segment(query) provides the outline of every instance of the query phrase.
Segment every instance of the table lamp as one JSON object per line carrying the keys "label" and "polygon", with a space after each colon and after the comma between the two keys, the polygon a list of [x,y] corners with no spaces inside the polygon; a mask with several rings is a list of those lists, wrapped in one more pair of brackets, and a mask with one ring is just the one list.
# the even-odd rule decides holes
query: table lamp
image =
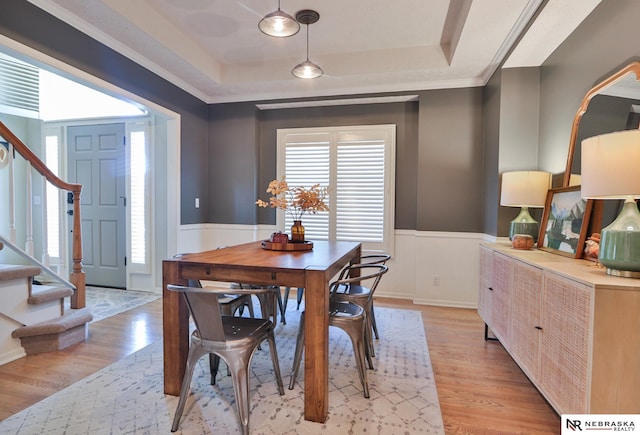
{"label": "table lamp", "polygon": [[542,171],[515,171],[502,173],[501,206],[521,207],[520,213],[510,222],[509,240],[513,240],[513,236],[517,234],[524,234],[533,236],[534,243],[537,242],[539,231],[539,224],[529,213],[529,207],[536,208],[544,208],[547,195],[550,185],[550,173]]}
{"label": "table lamp", "polygon": [[640,130],[628,130],[588,138],[582,141],[582,194],[583,198],[602,199],[624,199],[624,204],[618,217],[608,226],[602,230],[598,258],[600,263],[607,268],[607,274],[618,276],[640,278],[640,214],[635,200],[640,197]]}

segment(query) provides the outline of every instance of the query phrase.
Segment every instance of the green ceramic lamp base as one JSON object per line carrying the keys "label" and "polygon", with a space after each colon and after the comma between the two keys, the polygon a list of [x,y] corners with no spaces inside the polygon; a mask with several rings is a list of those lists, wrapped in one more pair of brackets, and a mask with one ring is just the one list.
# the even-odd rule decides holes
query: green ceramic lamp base
{"label": "green ceramic lamp base", "polygon": [[599,262],[607,268],[607,274],[617,276],[636,278],[640,278],[640,213],[634,200],[628,200],[625,203],[621,212],[614,222],[602,230],[599,251]]}
{"label": "green ceramic lamp base", "polygon": [[522,207],[520,212],[516,218],[510,222],[509,240],[512,241],[514,235],[519,234],[524,234],[529,235],[533,237],[535,243],[537,242],[539,231],[539,226],[538,222],[533,219],[529,213],[528,207]]}

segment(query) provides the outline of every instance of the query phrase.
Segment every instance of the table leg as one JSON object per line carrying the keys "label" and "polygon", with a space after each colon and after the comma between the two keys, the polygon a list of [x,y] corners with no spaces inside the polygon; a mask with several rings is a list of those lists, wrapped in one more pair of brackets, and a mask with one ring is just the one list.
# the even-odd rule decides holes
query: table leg
{"label": "table leg", "polygon": [[189,317],[188,308],[184,299],[180,293],[168,291],[167,284],[186,285],[187,281],[179,278],[179,262],[166,260],[163,263],[163,341],[164,363],[164,393],[170,395],[179,396],[186,365],[189,346]]}
{"label": "table leg", "polygon": [[305,333],[304,398],[304,418],[311,421],[324,423],[328,415],[328,397],[329,393],[328,374],[328,330],[329,326],[328,313],[329,306],[328,277],[321,271],[309,268],[305,272]]}

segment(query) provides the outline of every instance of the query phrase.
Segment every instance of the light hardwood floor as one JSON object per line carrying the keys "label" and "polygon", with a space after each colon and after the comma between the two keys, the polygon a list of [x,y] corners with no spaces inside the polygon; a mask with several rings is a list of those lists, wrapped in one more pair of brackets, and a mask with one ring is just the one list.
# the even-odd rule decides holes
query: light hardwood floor
{"label": "light hardwood floor", "polygon": [[[483,338],[483,324],[475,310],[422,306],[399,300],[381,298],[376,300],[376,306],[418,310],[422,314],[439,396],[446,434],[556,434],[560,432],[560,419],[498,342],[485,342]],[[89,340],[61,351],[25,357],[0,367],[0,420],[21,410],[161,338],[162,334],[162,301],[158,300],[116,316],[91,324]]]}

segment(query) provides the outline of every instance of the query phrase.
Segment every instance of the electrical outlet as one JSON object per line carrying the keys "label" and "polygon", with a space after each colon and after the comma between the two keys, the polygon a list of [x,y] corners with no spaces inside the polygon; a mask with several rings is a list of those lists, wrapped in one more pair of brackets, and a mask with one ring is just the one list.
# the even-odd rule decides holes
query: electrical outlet
{"label": "electrical outlet", "polygon": [[440,284],[440,277],[438,275],[434,275],[433,278],[433,286],[439,286]]}
{"label": "electrical outlet", "polygon": [[196,197],[195,200],[195,208],[199,208],[200,204],[200,202],[199,198]]}

